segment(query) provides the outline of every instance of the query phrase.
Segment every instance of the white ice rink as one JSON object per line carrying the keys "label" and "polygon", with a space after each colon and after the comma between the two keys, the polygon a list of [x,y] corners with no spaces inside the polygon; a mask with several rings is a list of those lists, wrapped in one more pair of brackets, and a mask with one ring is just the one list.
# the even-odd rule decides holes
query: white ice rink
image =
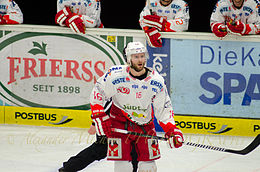
{"label": "white ice rink", "polygon": [[[61,166],[63,161],[67,161],[69,157],[76,154],[95,141],[95,136],[90,136],[86,129],[55,128],[28,126],[6,125],[0,125],[0,172],[56,172]],[[160,145],[162,157],[157,162],[158,172],[260,172],[260,147],[257,148],[252,152],[247,155],[239,155],[196,148],[188,146],[184,146],[178,149],[169,149],[164,141],[160,141]],[[185,139],[189,141],[233,149],[242,149],[250,143],[254,139],[251,137],[237,137],[214,135],[209,136],[199,135],[189,135],[185,134]],[[97,161],[82,171],[85,172],[113,172],[113,162],[104,160],[97,162]]]}

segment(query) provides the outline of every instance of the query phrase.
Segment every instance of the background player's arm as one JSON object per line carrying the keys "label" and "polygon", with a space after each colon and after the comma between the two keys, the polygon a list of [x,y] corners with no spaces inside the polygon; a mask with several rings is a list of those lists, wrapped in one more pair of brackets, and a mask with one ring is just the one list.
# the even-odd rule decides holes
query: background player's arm
{"label": "background player's arm", "polygon": [[226,20],[224,16],[220,11],[220,10],[224,4],[220,2],[218,2],[215,6],[211,15],[210,22],[211,29],[214,34],[218,37],[222,37],[226,36],[228,32],[227,31]]}
{"label": "background player's arm", "polygon": [[256,8],[247,20],[247,23],[243,23],[241,22],[243,28],[241,30],[243,31],[239,34],[243,35],[254,34],[259,34],[260,32],[260,17],[258,12],[258,8],[257,10]]}
{"label": "background player's arm", "polygon": [[[57,3],[57,13],[55,17],[55,22],[61,26],[66,26],[67,22],[68,19],[72,17],[72,13],[70,7],[70,2],[68,1],[60,1],[58,0]],[[69,27],[68,24],[67,27]]]}
{"label": "background player's arm", "polygon": [[89,28],[98,27],[96,26],[100,25],[99,20],[100,22],[101,7],[101,3],[99,2],[93,1],[89,7],[91,11],[91,12],[87,14],[89,15],[82,15],[82,19],[86,27]]}
{"label": "background player's arm", "polygon": [[177,11],[176,15],[174,19],[167,19],[165,30],[167,32],[185,31],[188,30],[189,18],[189,8],[187,3],[183,3],[181,6],[181,9]]}
{"label": "background player's arm", "polygon": [[[140,14],[139,21],[141,27],[144,31],[144,27],[146,26],[143,21],[145,19],[143,17],[147,15],[152,15],[151,12],[153,10],[150,9],[150,5],[146,3],[145,7],[143,9]],[[149,2],[148,0],[147,2]]]}
{"label": "background player's arm", "polygon": [[23,23],[23,14],[18,5],[13,1],[9,1],[9,6],[8,4],[7,12],[6,14],[2,16],[2,20],[4,20],[4,23],[7,24],[19,24]]}

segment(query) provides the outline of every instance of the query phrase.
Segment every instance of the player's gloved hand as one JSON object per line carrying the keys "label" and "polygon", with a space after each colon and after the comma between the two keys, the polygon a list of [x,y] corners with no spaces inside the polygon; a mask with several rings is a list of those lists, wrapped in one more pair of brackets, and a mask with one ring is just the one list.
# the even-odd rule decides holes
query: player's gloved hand
{"label": "player's gloved hand", "polygon": [[161,17],[157,15],[147,15],[143,17],[143,20],[144,26],[150,27],[154,27],[160,31],[165,31],[165,27],[166,27],[167,20],[162,17]]}
{"label": "player's gloved hand", "polygon": [[111,135],[111,120],[109,116],[105,113],[103,107],[97,104],[95,105],[91,105],[92,115],[91,114],[92,119],[94,122],[96,127],[96,131],[98,135],[107,135],[105,136],[110,137]]}
{"label": "player's gloved hand", "polygon": [[72,15],[72,13],[69,7],[65,7],[56,14],[55,19],[56,24],[59,24],[61,26],[65,26],[66,24],[66,20],[68,20]]}
{"label": "player's gloved hand", "polygon": [[85,34],[86,27],[85,26],[83,22],[83,21],[79,15],[74,14],[67,20],[66,21],[66,25],[70,27],[75,33],[83,33]]}
{"label": "player's gloved hand", "polygon": [[147,29],[144,31],[148,42],[149,46],[154,47],[162,47],[162,44],[161,35],[156,28],[151,28]]}
{"label": "player's gloved hand", "polygon": [[227,26],[230,32],[233,33],[243,35],[246,33],[246,24],[245,24],[239,20],[235,21],[233,20],[229,20],[231,21],[227,23]]}
{"label": "player's gloved hand", "polygon": [[165,134],[165,137],[168,138],[168,143],[171,149],[172,148],[178,148],[182,146],[184,141],[183,135],[181,131],[182,130],[179,130],[175,125],[169,129]]}
{"label": "player's gloved hand", "polygon": [[228,32],[227,33],[227,29],[226,25],[225,25],[221,23],[217,23],[213,25],[212,32],[218,37],[225,37],[226,36]]}

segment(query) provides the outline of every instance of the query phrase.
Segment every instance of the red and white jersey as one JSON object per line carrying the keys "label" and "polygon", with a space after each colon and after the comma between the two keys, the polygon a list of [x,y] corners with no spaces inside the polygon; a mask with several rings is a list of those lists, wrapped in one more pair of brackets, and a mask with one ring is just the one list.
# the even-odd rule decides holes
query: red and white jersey
{"label": "red and white jersey", "polygon": [[66,5],[66,7],[70,7],[71,12],[76,14],[80,15],[82,20],[83,20],[85,26],[89,28],[98,27],[100,27],[101,23],[100,15],[101,13],[101,5],[100,0],[58,0],[57,3],[57,12],[58,12],[64,8]]}
{"label": "red and white jersey", "polygon": [[[98,79],[94,87],[90,96],[90,104],[95,105],[97,104],[103,106],[104,102],[110,98],[111,98],[114,105],[123,111],[122,115],[131,121],[139,125],[150,124],[153,120],[154,115],[158,119],[161,125],[175,125],[173,114],[172,104],[165,85],[163,77],[159,73],[154,70],[150,69],[151,71],[145,79],[141,80],[133,78],[129,73],[129,66],[125,65],[117,65],[119,66],[114,66],[109,69],[108,72]],[[102,109],[98,109],[98,111],[103,111]]]}
{"label": "red and white jersey", "polygon": [[232,0],[219,0],[215,7],[211,16],[210,23],[212,28],[214,24],[218,23],[222,23],[225,24],[231,20],[231,19],[235,21],[239,20],[245,24],[249,24],[250,30],[248,34],[256,34],[260,32],[260,4],[258,0],[244,0],[244,2],[241,8],[237,9],[233,4]]}
{"label": "red and white jersey", "polygon": [[7,25],[8,24],[21,24],[23,21],[23,14],[18,5],[12,0],[0,0],[0,14]]}
{"label": "red and white jersey", "polygon": [[183,31],[188,30],[189,18],[189,9],[188,5],[185,1],[181,0],[173,0],[168,6],[164,6],[160,4],[160,0],[150,0],[150,4],[146,3],[146,5],[140,14],[140,18],[139,21],[142,28],[144,27],[143,20],[143,16],[147,15],[151,15],[151,10],[153,15],[156,15],[164,17],[170,25],[171,32],[172,31]]}

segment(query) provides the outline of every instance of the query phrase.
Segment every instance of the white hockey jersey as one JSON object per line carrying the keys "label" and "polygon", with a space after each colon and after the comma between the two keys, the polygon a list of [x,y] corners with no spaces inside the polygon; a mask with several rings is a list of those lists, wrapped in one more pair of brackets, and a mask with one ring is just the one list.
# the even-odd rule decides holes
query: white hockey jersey
{"label": "white hockey jersey", "polygon": [[183,31],[188,30],[189,18],[189,9],[188,5],[185,1],[181,0],[173,0],[172,3],[167,6],[163,6],[160,4],[160,0],[150,0],[150,4],[146,3],[146,5],[140,14],[140,18],[139,21],[142,28],[144,27],[143,20],[143,16],[147,15],[151,15],[151,10],[153,15],[163,16],[167,21],[170,25],[170,29],[173,31]]}
{"label": "white hockey jersey", "polygon": [[258,0],[244,0],[244,2],[241,8],[239,9],[235,8],[233,4],[232,0],[219,0],[214,9],[212,13],[210,21],[211,27],[216,23],[221,23],[225,24],[231,20],[229,19],[236,20],[234,21],[239,20],[244,23],[249,25],[250,28],[248,33],[245,34],[256,34],[260,32],[260,4]]}
{"label": "white hockey jersey", "polygon": [[159,73],[151,69],[151,73],[143,80],[139,80],[132,77],[129,73],[129,66],[125,65],[120,65],[118,66],[114,66],[109,69],[108,72],[98,79],[95,86],[92,91],[90,98],[91,105],[94,105],[98,104],[102,106],[106,100],[112,97],[112,101],[115,106],[124,111],[125,117],[129,120],[139,125],[143,125],[151,123],[154,115],[164,126],[169,124],[175,125],[172,106],[164,81],[163,77],[159,75]]}
{"label": "white hockey jersey", "polygon": [[8,24],[19,24],[23,23],[23,14],[18,5],[12,0],[0,0],[0,14],[4,19],[7,25]]}
{"label": "white hockey jersey", "polygon": [[58,12],[64,8],[65,6],[70,7],[71,11],[81,16],[81,18],[83,21],[85,26],[89,28],[98,27],[100,27],[101,23],[100,15],[101,13],[101,5],[100,0],[58,0],[57,3],[57,12]]}

